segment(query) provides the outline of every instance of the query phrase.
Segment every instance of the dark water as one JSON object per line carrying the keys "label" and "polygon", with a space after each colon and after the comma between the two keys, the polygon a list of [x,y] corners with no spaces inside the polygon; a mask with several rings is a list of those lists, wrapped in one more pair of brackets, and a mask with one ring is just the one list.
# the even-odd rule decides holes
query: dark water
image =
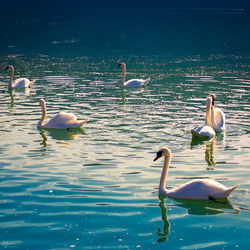
{"label": "dark water", "polygon": [[[249,47],[250,29],[248,1],[227,2],[205,1],[179,2],[169,1],[155,1],[151,3],[139,1],[29,1],[19,2],[5,2],[0,19],[0,67],[2,71],[0,75],[0,169],[1,173],[0,192],[0,247],[14,249],[116,249],[120,248],[129,249],[248,249],[250,232],[249,225],[249,169],[250,149],[249,122],[250,94],[249,61],[250,51]],[[152,163],[156,152],[162,145],[171,148],[173,157],[166,187],[172,188],[194,178],[212,178],[228,186],[241,184],[226,203],[216,203],[212,201],[180,201],[159,197],[157,191],[162,162]],[[227,130],[225,134],[219,134],[210,141],[193,141],[189,130],[196,125],[204,123],[205,100],[208,93],[215,93],[217,97],[216,105],[225,111]],[[40,98],[46,98],[48,118],[62,110],[75,113],[79,119],[91,118],[89,122],[80,130],[60,131],[37,129],[36,125],[41,116],[41,111],[38,105]],[[118,61],[126,61],[128,74],[126,79],[152,77],[149,85],[144,89],[121,90],[118,84],[122,73],[116,67]],[[25,77],[38,80],[32,89],[24,91],[7,91],[9,74],[3,70],[8,64],[15,66],[15,77]]]}
{"label": "dark water", "polygon": [[118,1],[61,1],[23,1],[5,2],[1,18],[1,53],[5,55],[7,51],[13,53],[36,54],[40,53],[65,57],[104,55],[128,57],[135,55],[143,56],[152,55],[172,57],[178,57],[194,55],[202,55],[206,56],[215,53],[243,55],[249,54],[249,1],[219,1],[201,1],[192,1],[188,3],[184,1],[154,1],[148,3],[144,1],[128,1],[124,2]]}

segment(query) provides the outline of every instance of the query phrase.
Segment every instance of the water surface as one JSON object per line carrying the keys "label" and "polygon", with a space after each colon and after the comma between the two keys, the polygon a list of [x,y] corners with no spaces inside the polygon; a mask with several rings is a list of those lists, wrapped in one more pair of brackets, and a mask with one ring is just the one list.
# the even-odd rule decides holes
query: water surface
{"label": "water surface", "polygon": [[[191,15],[189,9],[168,9],[167,13],[175,17],[168,34],[164,28],[167,22],[158,23],[146,18],[133,26],[134,19],[123,26],[123,37],[116,35],[122,30],[116,27],[112,38],[104,36],[103,27],[107,29],[112,19],[107,18],[99,28],[87,18],[70,23],[62,20],[35,21],[22,24],[26,28],[56,27],[58,34],[48,32],[43,46],[39,47],[36,39],[32,48],[29,41],[21,42],[5,38],[2,44],[5,49],[1,51],[0,66],[3,70],[9,63],[15,66],[15,77],[27,77],[38,81],[29,91],[8,91],[7,86],[9,74],[3,71],[0,75],[0,125],[1,141],[0,145],[1,193],[0,248],[33,249],[94,249],[98,248],[109,249],[163,249],[229,249],[236,248],[247,249],[250,235],[249,222],[249,159],[250,155],[249,116],[249,50],[243,38],[249,37],[246,23],[241,21],[247,19],[248,11],[236,9],[220,10],[194,10]],[[212,178],[227,186],[241,184],[226,203],[216,203],[212,201],[180,201],[158,196],[158,185],[163,161],[153,162],[157,150],[164,145],[171,149],[173,157],[167,183],[169,189],[194,178]],[[190,129],[204,122],[206,96],[210,93],[216,93],[216,106],[225,111],[227,130],[210,141],[192,140]],[[82,129],[63,131],[38,129],[36,125],[41,116],[40,98],[46,99],[48,118],[60,111],[72,112],[80,119],[91,119]],[[120,70],[115,67],[120,60],[127,62],[128,78],[151,78],[149,85],[143,89],[123,90],[117,85],[122,76]],[[205,39],[195,45],[190,38],[197,33],[201,38],[207,31],[209,35],[216,26],[221,30],[205,43]],[[189,18],[185,26],[190,25],[191,30],[179,31],[177,19],[184,13]],[[144,44],[138,41],[139,34],[130,31],[131,25],[136,29],[141,25],[142,33],[152,31],[154,36],[143,36]],[[85,21],[89,26],[86,32],[74,33],[73,27],[78,30]],[[192,26],[198,15],[208,26]],[[230,19],[234,26],[223,28]],[[212,15],[215,23],[207,22]],[[84,33],[88,38],[87,42],[83,38]],[[118,25],[125,22],[118,20]],[[101,35],[99,40],[96,31]]]}

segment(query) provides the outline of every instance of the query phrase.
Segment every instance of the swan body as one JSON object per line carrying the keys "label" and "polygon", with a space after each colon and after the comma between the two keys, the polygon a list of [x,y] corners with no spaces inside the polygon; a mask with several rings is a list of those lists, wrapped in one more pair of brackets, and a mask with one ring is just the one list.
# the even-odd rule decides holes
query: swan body
{"label": "swan body", "polygon": [[42,110],[42,117],[39,122],[38,121],[37,127],[41,128],[45,128],[64,129],[75,128],[79,128],[85,124],[88,120],[86,120],[78,121],[76,116],[74,114],[62,112],[56,115],[52,118],[45,124],[44,123],[44,122],[46,118],[46,103],[44,99],[41,99],[39,105],[41,106]]}
{"label": "swan body", "polygon": [[121,63],[116,67],[122,67],[122,81],[120,83],[120,87],[130,88],[133,87],[142,87],[144,86],[149,82],[150,78],[146,79],[147,80],[141,79],[133,79],[126,81],[125,82],[126,72],[126,65],[125,63]]}
{"label": "swan body", "polygon": [[205,125],[200,126],[196,126],[195,128],[191,130],[192,135],[198,137],[203,138],[201,139],[211,138],[216,135],[215,131],[212,126],[212,121],[211,116],[212,110],[212,104],[213,100],[211,96],[209,96],[208,98],[207,96],[206,114],[206,118]]}
{"label": "swan body", "polygon": [[221,109],[214,107],[215,96],[214,94],[210,94],[210,95],[212,98],[211,115],[211,120],[212,126],[216,133],[217,132],[222,132],[226,130],[225,121],[226,123],[225,115],[223,111]]}
{"label": "swan body", "polygon": [[240,185],[236,185],[232,187],[228,188],[222,184],[215,181],[211,179],[196,179],[188,182],[178,187],[171,190],[166,190],[166,183],[168,172],[169,167],[171,160],[171,151],[167,148],[164,147],[159,150],[155,159],[153,160],[155,161],[162,156],[166,157],[165,158],[160,181],[159,186],[159,193],[165,196],[169,196],[170,197],[179,199],[198,200],[206,200],[213,199],[211,200],[223,199],[227,198],[231,192],[233,192],[235,188]]}
{"label": "swan body", "polygon": [[26,88],[31,87],[29,86],[33,85],[36,80],[30,81],[29,79],[25,78],[19,78],[13,81],[14,75],[14,67],[11,65],[10,65],[4,70],[10,70],[11,72],[9,85],[9,89]]}
{"label": "swan body", "polygon": [[215,137],[215,130],[211,127],[207,125],[202,125],[204,126],[197,126],[193,129],[191,131],[192,135],[198,137],[203,138],[201,139],[212,138],[214,135]]}

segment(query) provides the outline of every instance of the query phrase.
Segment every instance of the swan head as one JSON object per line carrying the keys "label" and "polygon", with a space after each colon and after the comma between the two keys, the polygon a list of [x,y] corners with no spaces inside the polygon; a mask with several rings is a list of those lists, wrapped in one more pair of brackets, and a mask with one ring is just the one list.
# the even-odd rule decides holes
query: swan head
{"label": "swan head", "polygon": [[119,67],[126,67],[126,64],[122,62],[123,63],[120,63],[116,66]]}
{"label": "swan head", "polygon": [[5,68],[6,72],[7,70],[11,70],[14,71],[14,67],[11,65],[10,65]]}
{"label": "swan head", "polygon": [[208,96],[212,98],[212,106],[214,106],[214,104],[216,96],[215,94],[211,94]]}
{"label": "swan head", "polygon": [[40,99],[39,106],[41,107],[45,107],[46,103],[44,99]]}
{"label": "swan head", "polygon": [[171,153],[170,149],[169,149],[165,147],[162,148],[158,151],[156,156],[154,160],[155,161],[161,157],[163,156],[171,158]]}

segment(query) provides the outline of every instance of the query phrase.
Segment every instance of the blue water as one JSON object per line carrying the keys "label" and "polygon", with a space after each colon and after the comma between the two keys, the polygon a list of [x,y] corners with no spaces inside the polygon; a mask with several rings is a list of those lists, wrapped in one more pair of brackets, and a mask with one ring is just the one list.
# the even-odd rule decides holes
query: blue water
{"label": "blue water", "polygon": [[[5,3],[0,18],[0,83],[0,180],[0,248],[5,249],[154,249],[248,249],[250,234],[249,222],[250,152],[249,120],[250,94],[249,60],[250,54],[249,44],[250,36],[249,6],[248,1],[226,2],[172,1],[156,1],[149,3],[138,1],[119,2],[115,1],[65,1],[15,1]],[[169,189],[194,178],[212,178],[227,186],[240,185],[227,202],[221,203],[210,201],[181,201],[158,196],[158,185],[163,161],[153,162],[156,153],[161,146],[169,146],[173,155],[167,183]],[[227,130],[225,134],[218,134],[210,141],[193,141],[189,130],[204,122],[205,100],[209,93],[216,93],[216,105],[225,112]],[[80,119],[91,119],[82,129],[64,131],[37,129],[36,125],[41,116],[39,104],[40,97],[46,99],[48,118],[60,111],[72,112]],[[122,61],[127,63],[127,79],[152,77],[149,85],[143,89],[123,90],[118,87],[122,71],[115,66]],[[30,90],[8,91],[9,74],[3,70],[9,63],[15,67],[15,77],[25,77],[38,80]]]}

